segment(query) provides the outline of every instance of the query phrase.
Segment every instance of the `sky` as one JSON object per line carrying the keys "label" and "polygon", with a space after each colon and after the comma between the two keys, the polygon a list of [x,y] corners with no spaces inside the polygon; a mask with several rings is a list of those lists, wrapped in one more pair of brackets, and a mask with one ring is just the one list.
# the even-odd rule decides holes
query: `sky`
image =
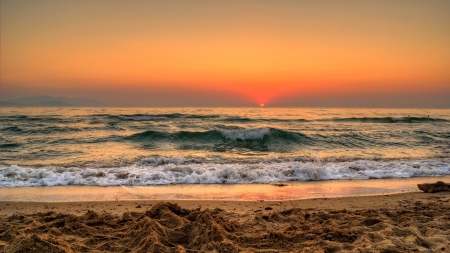
{"label": "sky", "polygon": [[42,95],[93,98],[112,106],[257,106],[263,102],[266,106],[358,107],[450,107],[450,0],[379,0],[375,1],[327,0],[306,1],[298,0],[229,0],[225,1],[203,0],[186,1],[182,0],[129,1],[107,0],[0,0],[0,100]]}

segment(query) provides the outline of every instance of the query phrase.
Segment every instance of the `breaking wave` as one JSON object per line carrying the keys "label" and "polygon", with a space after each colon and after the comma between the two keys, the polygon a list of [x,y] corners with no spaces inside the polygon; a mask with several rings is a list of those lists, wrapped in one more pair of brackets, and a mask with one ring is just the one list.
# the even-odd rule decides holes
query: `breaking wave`
{"label": "breaking wave", "polygon": [[219,131],[226,139],[235,140],[259,139],[261,139],[266,135],[270,135],[271,132],[269,128],[259,128],[257,129],[252,129],[232,130],[219,130]]}
{"label": "breaking wave", "polygon": [[256,128],[254,129],[232,129],[234,130],[222,129],[212,130],[201,132],[188,131],[170,132],[164,132],[149,130],[126,137],[126,139],[139,141],[152,140],[163,140],[182,141],[205,142],[203,143],[225,140],[237,141],[256,140],[261,140],[265,141],[272,140],[277,140],[294,141],[307,136],[300,133],[282,130],[274,128]]}
{"label": "breaking wave", "polygon": [[445,160],[386,161],[361,160],[342,162],[300,162],[296,161],[284,162],[264,162],[252,164],[230,163],[225,164],[211,163],[197,163],[193,161],[187,161],[183,158],[174,159],[164,158],[159,158],[150,163],[140,163],[124,167],[102,168],[71,168],[53,167],[31,168],[14,165],[7,167],[0,167],[0,186],[6,187],[76,185],[116,186],[121,185],[143,186],[148,185],[187,184],[221,184],[260,183],[264,184],[276,182],[322,180],[348,180],[420,177],[450,175],[450,163]]}

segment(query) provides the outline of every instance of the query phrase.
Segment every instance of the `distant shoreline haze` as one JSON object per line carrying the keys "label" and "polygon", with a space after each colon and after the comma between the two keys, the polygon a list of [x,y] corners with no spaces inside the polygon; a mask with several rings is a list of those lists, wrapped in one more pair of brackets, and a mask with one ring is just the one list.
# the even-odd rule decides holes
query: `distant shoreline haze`
{"label": "distant shoreline haze", "polygon": [[0,101],[0,106],[3,107],[96,107],[105,106],[104,103],[97,100],[85,98],[69,98],[63,97],[41,96],[36,96],[32,97],[25,97],[17,99],[12,99],[4,101]]}
{"label": "distant shoreline haze", "polygon": [[308,97],[280,97],[261,106],[262,103],[257,103],[253,100],[240,96],[233,97],[228,94],[219,99],[210,94],[196,94],[198,93],[186,94],[183,97],[179,94],[174,95],[175,99],[167,100],[167,94],[161,94],[156,93],[149,96],[144,96],[136,97],[125,95],[110,98],[99,95],[100,99],[82,98],[69,98],[61,96],[30,96],[12,99],[0,99],[0,107],[127,107],[142,108],[146,107],[150,108],[201,107],[253,107],[276,108],[438,108],[450,108],[450,100],[445,98],[448,94],[443,93],[440,97],[433,99],[427,96],[410,95],[362,96],[353,96],[326,98]]}

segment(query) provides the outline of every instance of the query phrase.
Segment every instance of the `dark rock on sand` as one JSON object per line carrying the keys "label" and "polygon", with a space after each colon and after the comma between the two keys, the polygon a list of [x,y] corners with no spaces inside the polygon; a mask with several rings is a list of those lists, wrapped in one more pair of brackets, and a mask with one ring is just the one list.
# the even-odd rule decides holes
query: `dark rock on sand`
{"label": "dark rock on sand", "polygon": [[450,191],[450,184],[447,184],[441,181],[437,181],[436,183],[430,184],[426,183],[422,184],[418,184],[418,188],[423,191],[429,193],[431,193],[443,191]]}

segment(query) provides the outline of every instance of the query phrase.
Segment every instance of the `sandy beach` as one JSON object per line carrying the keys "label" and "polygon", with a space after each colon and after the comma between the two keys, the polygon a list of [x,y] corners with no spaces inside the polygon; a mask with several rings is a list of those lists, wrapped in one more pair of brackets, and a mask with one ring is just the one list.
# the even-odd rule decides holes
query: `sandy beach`
{"label": "sandy beach", "polygon": [[267,252],[450,252],[450,192],[434,193],[413,192],[396,194],[280,201],[181,200],[130,200],[74,202],[34,202],[4,201],[0,202],[0,248],[3,252]]}

